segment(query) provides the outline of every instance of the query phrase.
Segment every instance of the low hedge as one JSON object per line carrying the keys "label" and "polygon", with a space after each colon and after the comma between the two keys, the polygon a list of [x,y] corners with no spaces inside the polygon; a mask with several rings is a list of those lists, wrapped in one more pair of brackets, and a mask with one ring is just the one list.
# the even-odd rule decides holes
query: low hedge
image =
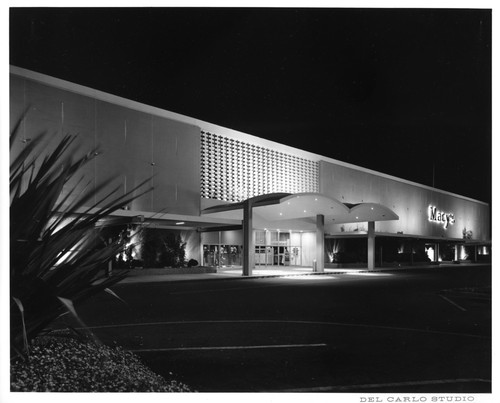
{"label": "low hedge", "polygon": [[143,364],[136,355],[119,347],[110,347],[87,341],[83,342],[70,338],[55,337],[41,337],[34,340],[30,347],[30,351],[28,360],[17,359],[11,363],[11,392],[192,392],[188,386],[174,380],[168,381],[153,372]]}

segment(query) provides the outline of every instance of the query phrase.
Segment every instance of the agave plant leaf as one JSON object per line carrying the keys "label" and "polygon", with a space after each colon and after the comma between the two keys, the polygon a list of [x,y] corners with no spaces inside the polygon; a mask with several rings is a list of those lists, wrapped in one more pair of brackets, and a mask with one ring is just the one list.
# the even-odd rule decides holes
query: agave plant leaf
{"label": "agave plant leaf", "polygon": [[128,305],[127,302],[120,297],[113,291],[109,288],[105,288],[104,291],[111,295],[123,303]]}
{"label": "agave plant leaf", "polygon": [[[95,334],[92,333],[85,323],[78,314],[75,308],[73,303],[70,299],[59,297],[58,299],[60,300],[62,304],[66,307],[67,311],[76,321],[79,325],[79,329],[84,329],[92,338],[95,341],[99,344],[102,344]],[[73,331],[78,332],[73,327]]]}
{"label": "agave plant leaf", "polygon": [[29,351],[29,346],[27,338],[27,334],[26,329],[24,315],[24,308],[22,302],[18,299],[14,297],[13,298],[13,299],[15,303],[18,307],[21,315],[22,326],[23,334],[23,339],[24,347],[26,351]]}
{"label": "agave plant leaf", "polygon": [[[98,201],[94,201],[95,190],[100,193],[109,188],[111,179],[97,185],[91,193],[86,185],[82,191],[80,186],[86,182],[84,177],[76,178],[82,168],[98,154],[96,149],[75,158],[74,153],[70,153],[75,143],[75,136],[65,135],[51,151],[44,150],[45,156],[41,157],[38,150],[43,143],[45,133],[26,143],[18,155],[12,158],[10,181],[11,196],[10,217],[10,238],[11,264],[10,269],[11,313],[11,345],[14,352],[26,351],[25,340],[30,340],[66,311],[77,316],[74,304],[114,285],[126,276],[126,271],[106,275],[106,269],[109,261],[127,246],[118,238],[109,243],[102,242],[102,230],[111,225],[123,225],[130,222],[130,217],[109,219],[111,214],[150,190],[146,188],[149,179],[125,194],[119,195],[117,190],[111,190]],[[16,138],[16,133],[11,134],[11,146]]]}

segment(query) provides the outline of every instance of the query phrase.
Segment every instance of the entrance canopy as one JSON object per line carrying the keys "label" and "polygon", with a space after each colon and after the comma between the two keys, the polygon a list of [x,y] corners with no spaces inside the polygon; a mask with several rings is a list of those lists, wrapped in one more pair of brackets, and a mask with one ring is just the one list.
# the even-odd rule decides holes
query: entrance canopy
{"label": "entrance canopy", "polygon": [[[254,228],[289,230],[309,230],[314,231],[316,227],[316,218],[319,214],[324,216],[325,225],[360,222],[396,220],[400,219],[392,210],[378,203],[367,203],[351,204],[343,203],[335,199],[319,193],[299,193],[295,194],[283,193],[274,193],[253,197],[247,201],[253,206],[254,222]],[[212,206],[203,210],[201,215],[213,218],[243,220],[243,212],[244,202]]]}

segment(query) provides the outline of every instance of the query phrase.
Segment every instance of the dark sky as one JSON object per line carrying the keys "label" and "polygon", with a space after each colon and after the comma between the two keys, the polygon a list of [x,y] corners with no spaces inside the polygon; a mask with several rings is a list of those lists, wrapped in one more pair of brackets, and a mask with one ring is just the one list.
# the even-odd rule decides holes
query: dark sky
{"label": "dark sky", "polygon": [[484,201],[491,202],[491,10],[415,9],[165,8],[57,9],[11,8],[10,13],[10,64],[25,68],[223,126],[403,178],[432,186],[433,180],[436,187]]}

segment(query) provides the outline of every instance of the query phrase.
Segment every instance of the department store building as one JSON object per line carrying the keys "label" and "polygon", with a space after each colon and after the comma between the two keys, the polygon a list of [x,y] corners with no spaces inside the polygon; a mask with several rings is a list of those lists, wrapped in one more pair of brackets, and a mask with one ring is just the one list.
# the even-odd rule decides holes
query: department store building
{"label": "department store building", "polygon": [[[54,134],[54,141],[65,133],[77,134],[82,152],[98,146],[102,153],[84,168],[85,174],[95,185],[110,177],[114,178],[113,185],[125,193],[147,179],[155,188],[115,213],[147,226],[177,231],[186,243],[187,258],[197,260],[203,266],[240,267],[243,275],[251,275],[254,268],[277,266],[299,267],[321,272],[327,267],[359,265],[372,269],[380,265],[411,264],[421,261],[437,264],[441,261],[489,261],[491,257],[491,230],[490,207],[487,203],[350,164],[126,99],[11,65],[10,72],[11,127],[27,109],[21,128],[24,141],[44,130]],[[14,156],[24,145],[20,140],[10,152]],[[103,195],[96,191],[94,197],[97,201]]]}

